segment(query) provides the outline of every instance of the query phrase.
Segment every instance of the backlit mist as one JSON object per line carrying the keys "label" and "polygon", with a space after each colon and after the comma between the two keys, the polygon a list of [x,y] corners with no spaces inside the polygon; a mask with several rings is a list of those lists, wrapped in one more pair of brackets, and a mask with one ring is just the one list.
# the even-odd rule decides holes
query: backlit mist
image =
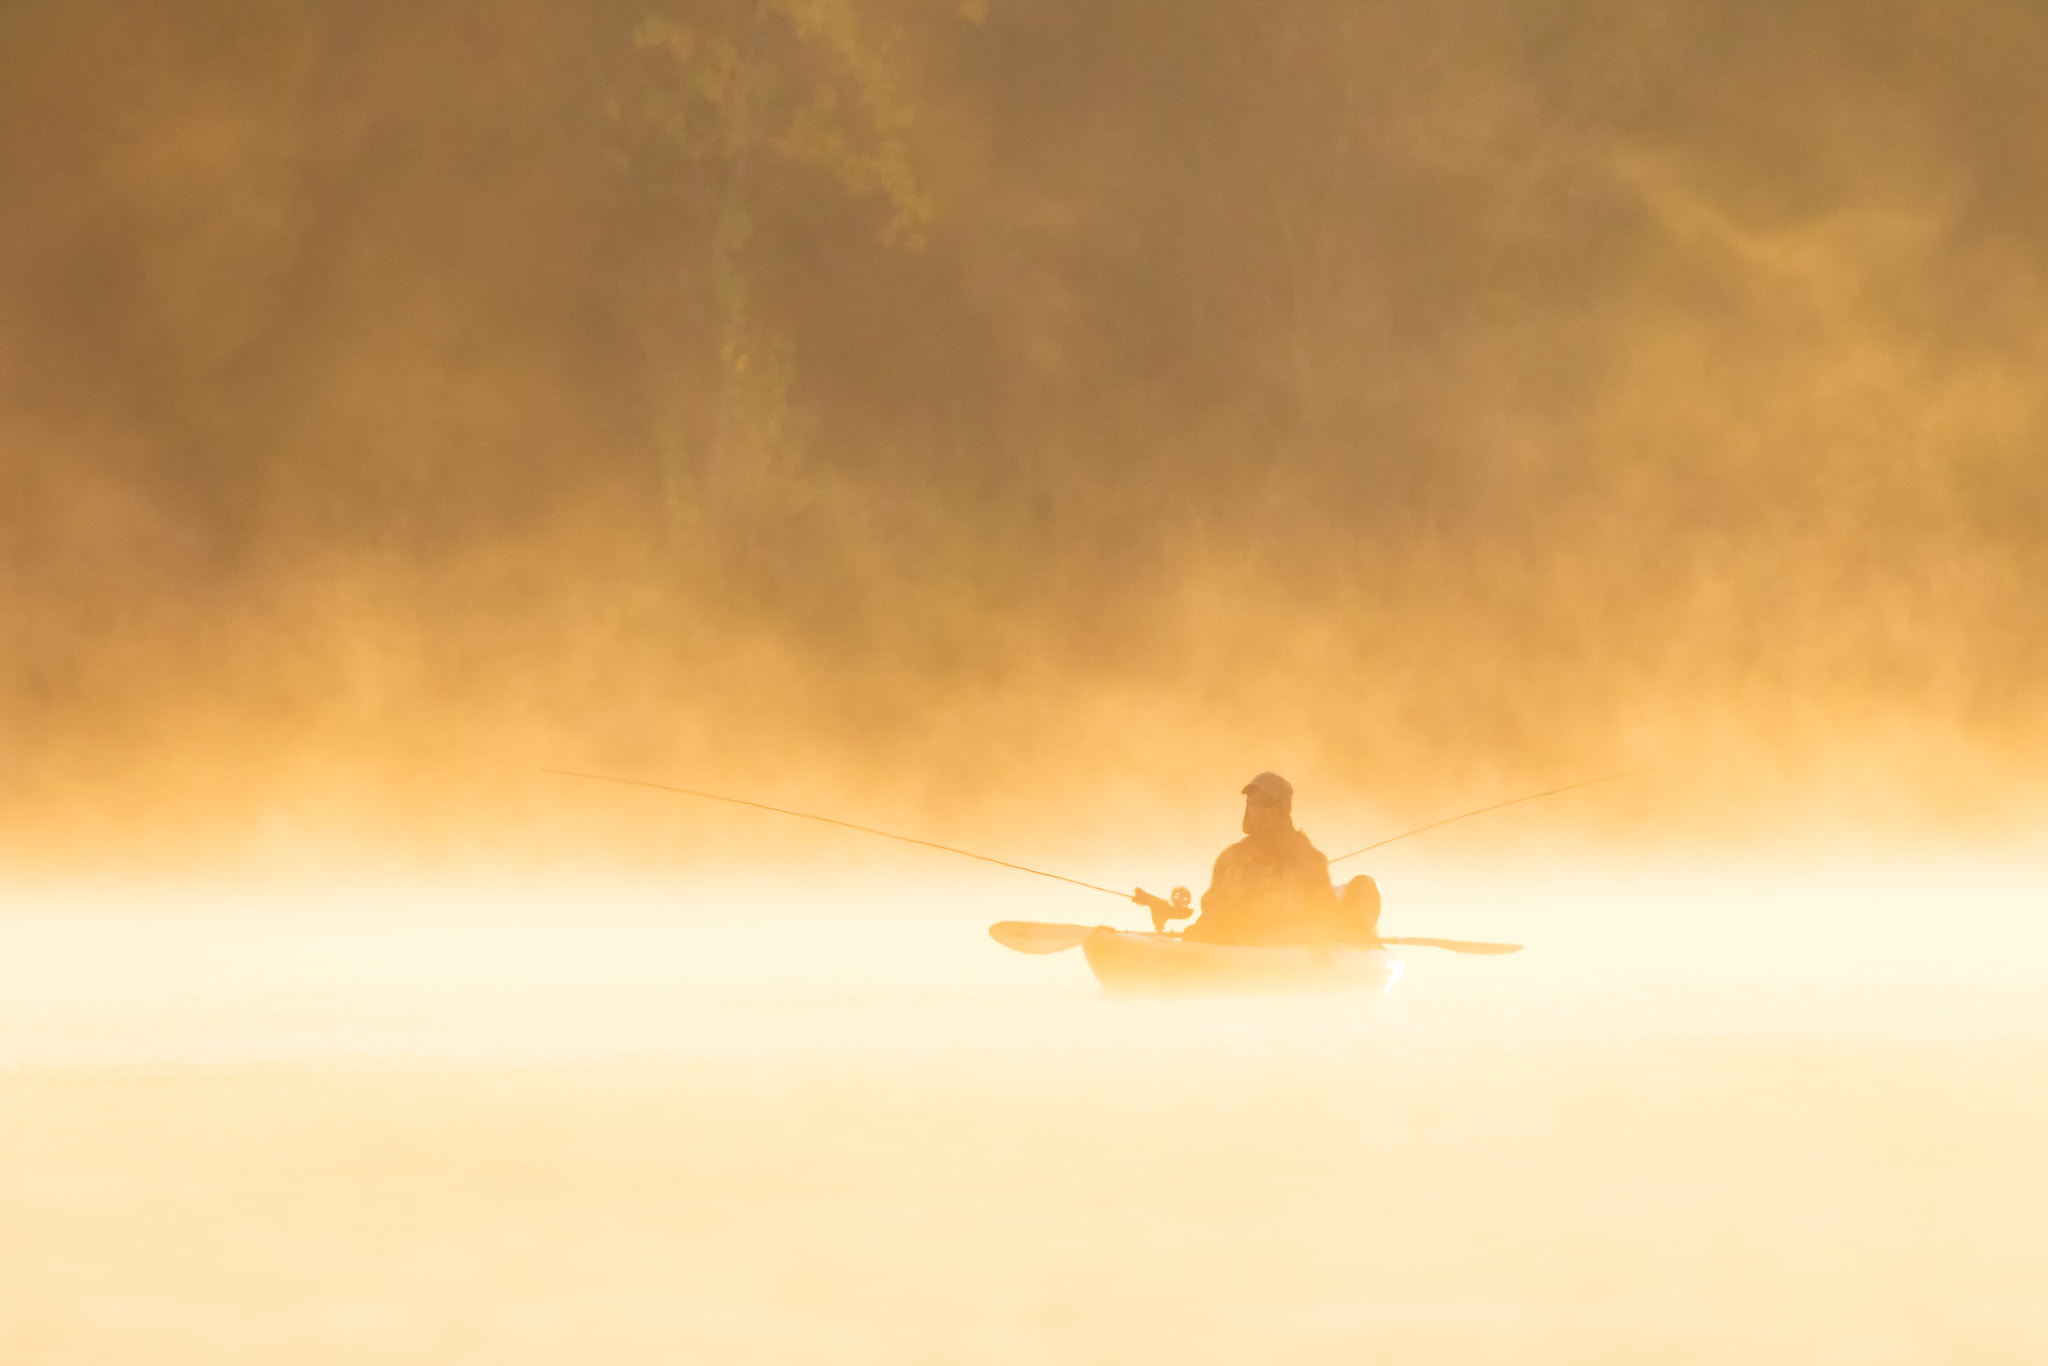
{"label": "backlit mist", "polygon": [[[0,5],[0,1362],[8,1366],[783,1366],[787,1363],[2026,1366],[2048,1359],[2048,689],[2048,5],[1736,0],[1088,0],[5,0]],[[1392,842],[1332,870],[1377,878],[1381,930],[1260,943],[1153,934],[1121,888],[1193,891],[1258,809],[1287,865],[1244,856],[1244,925],[1280,867],[1293,907],[1323,904],[1323,859],[1494,804],[1625,773]],[[1119,998],[1090,974],[1106,943],[1161,961],[1369,963],[1372,990]],[[545,770],[617,776],[827,816],[849,828]]]}
{"label": "backlit mist", "polygon": [[8,858],[40,866],[122,852],[147,864],[319,849],[670,859],[704,846],[665,810],[641,822],[532,778],[546,764],[681,779],[968,836],[1028,828],[1069,841],[1110,820],[1177,822],[1270,765],[1376,832],[1558,781],[1659,762],[1692,770],[1696,792],[1580,803],[1544,818],[1621,835],[1769,839],[1789,830],[2007,838],[2040,811],[2044,395],[2048,20],[2032,5],[1249,5],[860,3],[331,5],[9,6],[0,51],[0,720]]}

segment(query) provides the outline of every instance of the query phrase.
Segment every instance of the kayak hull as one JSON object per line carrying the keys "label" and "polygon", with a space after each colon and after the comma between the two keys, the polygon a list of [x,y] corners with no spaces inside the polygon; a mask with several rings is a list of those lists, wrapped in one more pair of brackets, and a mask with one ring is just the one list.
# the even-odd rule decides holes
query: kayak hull
{"label": "kayak hull", "polygon": [[1403,967],[1403,959],[1387,949],[1340,945],[1324,947],[1219,945],[1181,939],[1177,936],[1121,931],[1103,927],[1090,932],[1081,945],[1095,978],[1112,994],[1194,993],[1321,990],[1390,992]]}

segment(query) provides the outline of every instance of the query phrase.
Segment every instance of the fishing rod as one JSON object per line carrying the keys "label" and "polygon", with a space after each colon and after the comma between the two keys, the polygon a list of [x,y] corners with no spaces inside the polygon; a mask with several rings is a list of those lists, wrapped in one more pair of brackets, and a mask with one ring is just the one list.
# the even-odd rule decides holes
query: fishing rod
{"label": "fishing rod", "polygon": [[901,835],[824,816],[777,807],[753,801],[634,779],[544,768],[543,773],[622,784],[681,794],[819,822],[910,844],[942,851],[1085,888],[1129,900],[1126,893],[1058,874],[922,839]]}
{"label": "fishing rod", "polygon": [[[957,855],[1115,896],[1122,900],[1139,900],[1138,896],[1059,874],[923,839],[902,835],[833,818],[753,801],[637,779],[564,770],[544,769],[544,773],[658,790],[800,818]],[[1329,860],[1331,865],[1412,836],[1488,812],[1624,778],[1665,771],[1672,765],[1608,775],[1483,807],[1412,829]]]}
{"label": "fishing rod", "polygon": [[1333,864],[1412,836],[1482,814],[1551,796],[1629,777],[1640,776],[1672,769],[1676,765],[1661,765],[1656,767],[1613,774],[1498,803],[1437,821],[1376,842],[1328,860]]}

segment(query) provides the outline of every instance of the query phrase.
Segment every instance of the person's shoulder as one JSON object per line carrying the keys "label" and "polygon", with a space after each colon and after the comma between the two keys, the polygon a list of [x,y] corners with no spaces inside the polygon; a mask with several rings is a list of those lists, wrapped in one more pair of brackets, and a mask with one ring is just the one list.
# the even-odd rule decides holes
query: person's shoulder
{"label": "person's shoulder", "polygon": [[1327,865],[1328,859],[1313,843],[1304,831],[1297,828],[1294,832],[1298,856],[1304,859],[1311,859]]}
{"label": "person's shoulder", "polygon": [[1252,841],[1251,837],[1247,836],[1227,846],[1220,852],[1215,861],[1215,867],[1220,868],[1240,862],[1250,856]]}

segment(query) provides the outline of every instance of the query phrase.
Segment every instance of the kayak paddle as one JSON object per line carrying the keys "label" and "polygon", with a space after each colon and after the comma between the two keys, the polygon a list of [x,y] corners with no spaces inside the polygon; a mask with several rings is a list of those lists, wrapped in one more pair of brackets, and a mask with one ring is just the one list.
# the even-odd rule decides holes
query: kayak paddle
{"label": "kayak paddle", "polygon": [[1016,951],[1029,954],[1044,954],[1057,952],[1079,946],[1095,927],[1081,925],[1018,921],[1003,921],[990,926],[989,934],[999,943]]}
{"label": "kayak paddle", "polygon": [[[1096,927],[1072,924],[1018,921],[1004,921],[990,926],[989,934],[999,943],[1016,951],[1031,954],[1048,954],[1079,946]],[[1400,946],[1437,948],[1455,952],[1480,955],[1500,955],[1520,951],[1522,945],[1493,942],[1401,937],[1379,939],[1378,944]]]}
{"label": "kayak paddle", "polygon": [[1433,947],[1460,953],[1483,955],[1501,955],[1519,951],[1523,946],[1516,944],[1480,941],[1468,941],[1425,938],[1397,937],[1378,940],[1382,944],[1404,946]]}

